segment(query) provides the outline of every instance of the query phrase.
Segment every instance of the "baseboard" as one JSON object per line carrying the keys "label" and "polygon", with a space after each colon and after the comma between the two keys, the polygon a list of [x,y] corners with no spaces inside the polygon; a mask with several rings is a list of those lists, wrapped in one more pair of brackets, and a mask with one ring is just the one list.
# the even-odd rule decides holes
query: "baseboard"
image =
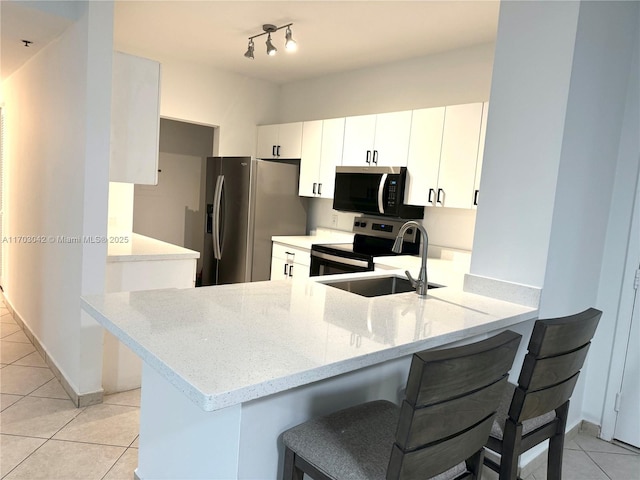
{"label": "baseboard", "polygon": [[29,327],[24,321],[8,299],[2,294],[2,298],[13,318],[41,356],[54,375],[59,381],[73,403],[79,408],[91,405],[102,403],[104,394],[103,390],[88,393],[80,395],[73,388],[67,379],[58,367],[55,361]]}

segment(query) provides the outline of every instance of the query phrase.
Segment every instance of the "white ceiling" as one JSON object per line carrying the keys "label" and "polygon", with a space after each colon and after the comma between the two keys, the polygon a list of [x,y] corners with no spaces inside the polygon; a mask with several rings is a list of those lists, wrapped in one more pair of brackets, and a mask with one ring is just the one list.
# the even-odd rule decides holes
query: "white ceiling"
{"label": "white ceiling", "polygon": [[[114,42],[116,49],[154,57],[170,57],[210,65],[216,68],[278,83],[282,83],[407,59],[494,41],[496,35],[499,5],[497,1],[470,0],[354,1],[242,1],[192,1],[188,0],[150,1],[129,1],[116,1]],[[70,22],[29,8],[11,6],[14,2],[2,0],[2,76],[7,75],[40,47],[62,32]],[[244,59],[249,37],[262,32],[262,24],[271,23],[279,26],[293,22],[292,33],[299,46],[297,53],[284,52],[284,30],[273,33],[273,41],[279,51],[275,57],[266,56],[265,37],[255,39],[255,60]],[[30,36],[35,44],[27,50],[18,40]]]}

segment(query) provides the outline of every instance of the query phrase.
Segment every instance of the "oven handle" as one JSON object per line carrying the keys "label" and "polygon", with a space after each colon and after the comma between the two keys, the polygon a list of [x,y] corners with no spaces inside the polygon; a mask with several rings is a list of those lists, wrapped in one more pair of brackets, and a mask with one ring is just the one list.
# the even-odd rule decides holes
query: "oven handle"
{"label": "oven handle", "polygon": [[318,258],[334,262],[358,267],[366,268],[370,267],[367,261],[360,260],[342,257],[320,252],[317,252],[312,250],[310,255]]}
{"label": "oven handle", "polygon": [[380,215],[385,213],[384,208],[383,196],[384,194],[384,189],[388,175],[386,173],[382,175],[379,186],[378,191],[378,207]]}

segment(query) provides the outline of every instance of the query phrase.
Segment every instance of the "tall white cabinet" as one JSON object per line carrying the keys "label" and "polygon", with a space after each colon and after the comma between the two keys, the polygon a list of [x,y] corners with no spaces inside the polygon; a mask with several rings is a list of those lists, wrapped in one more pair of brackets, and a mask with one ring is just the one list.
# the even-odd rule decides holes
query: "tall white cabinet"
{"label": "tall white cabinet", "polygon": [[160,106],[160,64],[156,61],[115,51],[113,59],[113,76],[112,87],[110,169],[109,177],[110,181],[140,184],[156,185],[158,180],[157,174],[158,166]]}

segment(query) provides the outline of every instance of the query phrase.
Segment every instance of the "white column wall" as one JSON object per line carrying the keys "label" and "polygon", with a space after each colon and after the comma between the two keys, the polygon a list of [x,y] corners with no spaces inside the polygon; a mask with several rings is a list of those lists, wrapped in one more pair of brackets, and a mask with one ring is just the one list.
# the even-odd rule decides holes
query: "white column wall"
{"label": "white column wall", "polygon": [[109,138],[112,19],[112,4],[104,2],[82,4],[83,14],[60,37],[42,49],[3,84],[7,133],[6,192],[6,236],[42,236],[46,241],[6,244],[7,269],[5,296],[33,333],[74,390],[81,394],[95,391],[100,379],[94,375],[101,367],[87,362],[83,352],[101,351],[101,339],[94,333],[97,323],[81,321],[80,298],[81,292],[99,292],[103,289],[106,246],[50,241],[58,236],[106,235]]}
{"label": "white column wall", "polygon": [[[617,161],[623,162],[622,169],[628,173],[637,168],[637,150],[628,147],[623,155],[619,154],[621,133],[634,128],[637,143],[637,122],[625,116],[625,103],[638,97],[627,93],[633,86],[632,55],[637,55],[638,6],[636,2],[503,2],[501,11],[482,179],[483,201],[478,210],[471,268],[471,274],[543,287],[540,305],[540,317],[551,317],[573,313],[591,306],[602,308],[598,290],[605,282],[620,281],[602,260],[615,257],[619,263],[627,251],[612,252],[611,245],[627,241],[630,217],[620,218],[614,210],[616,204],[622,204],[628,216],[631,208],[624,203],[633,192],[632,181],[614,183]],[[593,343],[589,357],[573,396],[569,425],[587,416],[599,424],[605,385],[608,373],[616,311],[606,311]],[[609,291],[608,303],[621,294],[619,288]],[[617,201],[612,209],[612,194]],[[617,231],[606,231],[612,225]]]}
{"label": "white column wall", "polygon": [[[619,151],[617,157],[617,167],[607,229],[597,303],[604,313],[589,355],[599,360],[591,360],[585,375],[585,394],[583,404],[583,415],[586,420],[602,426],[603,439],[611,439],[616,416],[614,408],[616,394],[621,385],[635,292],[633,287],[634,275],[640,261],[640,235],[632,230],[632,220],[640,224],[640,201],[637,197],[640,179],[640,123],[640,5],[635,1],[635,21],[638,26],[630,35],[630,39],[636,46],[629,69],[630,73],[626,87],[627,93],[626,106]],[[608,379],[608,389],[603,388],[605,379]],[[633,19],[634,15],[631,11],[628,18]],[[631,258],[626,258],[628,250]]]}
{"label": "white column wall", "polygon": [[502,2],[501,7],[491,89],[491,102],[488,120],[481,183],[482,201],[477,210],[471,269],[472,274],[538,287],[543,286],[564,126],[579,6],[578,2]]}

